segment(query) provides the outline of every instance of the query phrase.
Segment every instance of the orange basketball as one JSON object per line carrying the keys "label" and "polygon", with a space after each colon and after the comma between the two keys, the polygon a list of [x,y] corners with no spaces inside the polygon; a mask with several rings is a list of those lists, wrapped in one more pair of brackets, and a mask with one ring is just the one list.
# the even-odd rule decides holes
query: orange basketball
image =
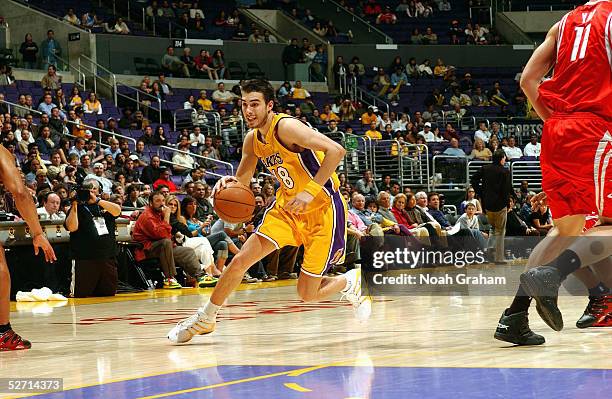
{"label": "orange basketball", "polygon": [[214,205],[214,210],[221,219],[229,223],[238,223],[250,220],[253,214],[255,206],[255,199],[251,190],[246,186],[238,182],[229,182],[226,187],[216,192],[213,199]]}

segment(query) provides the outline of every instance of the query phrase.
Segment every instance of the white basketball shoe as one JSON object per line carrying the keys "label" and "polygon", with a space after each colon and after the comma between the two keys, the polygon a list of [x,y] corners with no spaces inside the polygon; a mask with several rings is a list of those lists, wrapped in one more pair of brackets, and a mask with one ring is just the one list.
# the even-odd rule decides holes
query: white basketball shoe
{"label": "white basketball shoe", "polygon": [[167,336],[170,341],[175,344],[185,343],[191,340],[194,335],[202,335],[211,333],[215,330],[216,320],[211,320],[200,308],[198,311],[193,315],[181,321],[171,330],[169,332]]}
{"label": "white basketball shoe", "polygon": [[347,300],[352,304],[355,316],[360,321],[366,321],[371,315],[372,300],[367,291],[362,285],[362,277],[360,268],[356,268],[351,270],[344,274],[349,283],[348,289],[342,291],[342,298]]}

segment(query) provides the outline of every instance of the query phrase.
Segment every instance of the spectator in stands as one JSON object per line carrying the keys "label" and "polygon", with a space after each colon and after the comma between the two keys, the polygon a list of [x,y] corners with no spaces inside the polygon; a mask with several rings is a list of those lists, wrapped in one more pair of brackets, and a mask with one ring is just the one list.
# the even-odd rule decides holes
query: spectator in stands
{"label": "spectator in stands", "polygon": [[397,16],[392,12],[390,7],[386,5],[384,11],[379,14],[376,18],[376,24],[396,24],[397,20]]}
{"label": "spectator in stands", "polygon": [[[407,228],[411,235],[423,238],[426,244],[429,244],[429,230],[436,232],[430,225],[429,229],[426,224],[419,225],[416,221],[411,220],[411,216],[406,212],[407,196],[402,193],[398,193],[393,199],[393,206],[391,210],[398,224]],[[411,193],[410,195],[413,201],[414,199]]]}
{"label": "spectator in stands", "polygon": [[74,10],[73,8],[69,8],[66,15],[63,18],[63,20],[71,24],[76,26],[79,25],[79,20],[77,16],[75,15]]}
{"label": "spectator in stands", "polygon": [[194,60],[196,68],[201,74],[206,73],[210,80],[218,80],[219,76],[216,69],[212,67],[213,61],[208,51],[203,49],[199,54]]}
{"label": "spectator in stands", "polygon": [[91,91],[88,97],[85,101],[83,105],[83,110],[85,113],[89,113],[102,114],[103,112],[101,103],[98,99],[96,93],[92,92]]}
{"label": "spectator in stands", "polygon": [[467,115],[467,111],[466,109],[462,107],[460,103],[457,103],[453,105],[453,109],[447,113],[447,119],[452,120],[455,122],[460,123],[462,118]]}
{"label": "spectator in stands", "polygon": [[216,70],[218,71],[218,75],[221,79],[226,78],[227,78],[226,73],[225,61],[223,52],[219,49],[217,49],[214,53],[212,57],[212,67]]}
{"label": "spectator in stands", "polygon": [[536,209],[531,213],[530,218],[530,222],[536,230],[538,230],[541,236],[546,236],[550,230],[554,227],[553,223],[552,216],[548,207],[546,204],[541,203],[538,205],[536,205]]}
{"label": "spectator in stands", "polygon": [[155,141],[154,134],[152,126],[148,125],[144,129],[143,135],[138,138],[138,140],[143,142],[146,145],[155,145]]}
{"label": "spectator in stands", "polygon": [[43,64],[43,68],[47,69],[49,65],[53,65],[57,66],[57,56],[61,55],[62,51],[61,47],[59,43],[54,37],[54,30],[47,30],[47,38],[41,44],[42,58]]}
{"label": "spectator in stands", "polygon": [[447,219],[445,214],[440,209],[440,201],[439,194],[435,192],[430,192],[427,196],[427,204],[428,212],[433,218],[441,227],[441,228],[449,231],[452,227],[450,223]]}
{"label": "spectator in stands", "polygon": [[165,198],[161,192],[157,191],[151,194],[148,205],[143,213],[138,219],[132,231],[132,235],[134,240],[142,244],[143,248],[138,248],[135,252],[136,260],[141,261],[148,258],[158,258],[164,277],[163,287],[167,289],[173,289],[182,288],[175,278],[176,274],[175,262],[183,266],[187,266],[187,270],[195,270],[200,267],[193,248],[181,247],[173,247],[170,220],[171,208],[165,205]]}
{"label": "spectator in stands", "polygon": [[163,125],[158,125],[155,131],[153,138],[153,145],[158,145],[158,146],[162,145],[167,146],[169,142],[166,136],[166,134],[165,129]]}
{"label": "spectator in stands", "polygon": [[285,69],[285,80],[288,80],[288,73],[290,65],[292,65],[300,62],[303,60],[302,56],[302,52],[298,46],[296,38],[292,38],[289,45],[284,48],[282,55],[282,59],[283,65]]}
{"label": "spectator in stands", "polygon": [[388,90],[391,85],[391,80],[382,67],[379,67],[376,75],[373,80],[372,86],[372,90],[376,92],[378,97],[382,97],[386,94]]}
{"label": "spectator in stands", "polygon": [[297,82],[296,80],[294,87],[290,89],[292,90],[290,92],[291,98],[296,99],[306,99],[311,97],[310,93],[302,86],[302,82],[298,80]]}
{"label": "spectator in stands", "polygon": [[159,177],[161,174],[160,162],[160,158],[158,155],[154,155],[151,159],[151,163],[149,165],[144,167],[142,173],[141,177],[141,181],[146,184],[151,184],[159,179]]}
{"label": "spectator in stands", "polygon": [[466,192],[466,196],[464,201],[462,201],[459,207],[459,213],[461,213],[465,212],[465,207],[466,209],[467,204],[473,204],[475,207],[475,214],[482,214],[483,210],[479,200],[475,197],[475,190],[472,186],[468,187],[468,188]]}
{"label": "spectator in stands", "polygon": [[126,198],[123,204],[124,207],[137,208],[144,208],[147,204],[147,200],[140,196],[139,186],[136,184],[132,184],[127,187]]}
{"label": "spectator in stands", "polygon": [[540,157],[541,151],[541,145],[538,141],[538,139],[537,135],[531,133],[530,138],[530,142],[525,146],[524,150],[524,154],[525,156],[534,157]]}
{"label": "spectator in stands", "polygon": [[486,147],[484,141],[480,138],[475,138],[474,142],[474,146],[470,155],[469,158],[475,160],[486,161],[490,161],[492,157],[492,153],[490,149]]}
{"label": "spectator in stands", "polygon": [[463,149],[459,148],[459,142],[457,139],[453,138],[450,141],[450,147],[444,150],[443,154],[446,155],[458,157],[466,157],[466,155]]}
{"label": "spectator in stands", "polygon": [[189,66],[178,57],[174,55],[174,47],[168,45],[166,53],[161,60],[161,64],[162,68],[169,72],[173,74],[179,74],[184,77],[190,77]]}
{"label": "spectator in stands", "polygon": [[491,132],[489,130],[485,121],[481,121],[480,123],[479,121],[479,129],[475,131],[474,138],[477,139],[481,139],[484,143],[488,143],[491,136]]}
{"label": "spectator in stands", "polygon": [[[410,58],[408,63],[406,66],[406,72],[409,78],[418,78],[420,77],[420,73],[419,68],[414,57],[413,57],[411,58]],[[419,42],[420,44],[420,40],[419,38]]]}
{"label": "spectator in stands", "polygon": [[360,84],[362,83],[363,77],[365,74],[365,67],[360,61],[359,57],[353,57],[352,62],[348,65],[348,69],[349,73],[357,79],[357,83]]}
{"label": "spectator in stands", "polygon": [[47,68],[48,73],[44,75],[41,81],[41,85],[43,89],[50,90],[56,90],[60,88],[62,79],[60,75],[57,74],[57,69],[55,65],[49,65]]}
{"label": "spectator in stands", "polygon": [[188,154],[189,150],[189,141],[181,142],[178,147],[179,150],[187,153],[175,152],[172,158],[172,162],[174,163],[173,168],[175,174],[186,175],[194,168],[195,164],[195,160]]}
{"label": "spectator in stands", "polygon": [[113,28],[114,33],[125,35],[126,35],[130,34],[130,30],[126,23],[124,21],[122,17],[118,17],[116,22]]}
{"label": "spectator in stands", "polygon": [[47,194],[42,197],[43,206],[36,209],[40,220],[51,220],[55,221],[59,220],[63,220],[66,216],[60,209],[60,205],[61,199],[56,193],[52,192],[47,192]]}
{"label": "spectator in stands", "polygon": [[482,93],[482,90],[480,86],[477,86],[474,90],[474,92],[471,98],[472,104],[474,106],[489,106],[489,102],[487,97]]}
{"label": "spectator in stands", "polygon": [[213,91],[212,97],[213,101],[219,105],[228,104],[234,102],[232,101],[238,97],[230,91],[225,90],[224,82],[220,82],[217,86],[217,90]]}
{"label": "spectator in stands", "polygon": [[176,186],[171,179],[171,170],[166,167],[160,167],[160,175],[158,179],[153,183],[153,190],[159,190],[161,186],[166,186],[169,190],[169,192],[177,192],[178,190]]}
{"label": "spectator in stands", "polygon": [[26,33],[24,42],[21,45],[19,51],[22,55],[22,59],[24,63],[24,67],[28,69],[37,69],[37,54],[39,50],[38,45],[34,42],[33,42],[31,33]]}
{"label": "spectator in stands", "polygon": [[376,197],[379,191],[373,178],[373,173],[370,169],[366,169],[363,174],[363,178],[358,180],[356,184],[356,190],[365,196],[370,197]]}
{"label": "spectator in stands", "polygon": [[514,198],[511,197],[509,200],[507,217],[506,232],[507,236],[536,236],[540,235],[540,231],[533,227],[528,226],[526,222],[521,217],[519,213],[516,208]]}
{"label": "spectator in stands", "polygon": [[415,27],[412,32],[410,38],[410,44],[417,45],[423,44],[423,36],[420,32],[418,28]]}
{"label": "spectator in stands", "polygon": [[104,176],[105,170],[103,163],[99,162],[94,164],[93,169],[93,174],[90,174],[85,177],[85,181],[88,180],[96,180],[100,185],[101,189],[100,193],[105,193],[109,195],[112,194],[112,187],[113,185],[112,181]]}
{"label": "spectator in stands", "polygon": [[370,129],[365,132],[365,136],[366,136],[372,140],[381,140],[382,138],[382,134],[377,128],[377,123],[375,122],[371,122],[370,125]]}
{"label": "spectator in stands", "polygon": [[273,35],[271,34],[269,30],[266,29],[265,31],[264,29],[263,40],[266,43],[278,43],[278,39]]}
{"label": "spectator in stands", "polygon": [[206,90],[201,90],[200,92],[200,96],[197,101],[197,103],[201,106],[204,111],[212,111],[213,109],[212,105],[212,101],[207,98],[207,94]]}
{"label": "spectator in stands", "polygon": [[514,136],[510,136],[508,139],[508,146],[504,146],[503,149],[506,154],[507,159],[509,160],[521,158],[523,155],[522,150],[518,147],[515,146],[516,142]]}
{"label": "spectator in stands", "polygon": [[50,155],[55,145],[51,138],[51,132],[48,127],[44,127],[35,142],[41,154],[48,156]]}
{"label": "spectator in stands", "polygon": [[214,214],[212,205],[207,198],[207,192],[208,186],[201,182],[196,182],[194,189],[193,198],[196,199],[197,203],[196,218],[201,221],[206,220],[208,216]]}
{"label": "spectator in stands", "polygon": [[439,43],[438,42],[438,37],[436,33],[434,33],[431,27],[427,27],[425,33],[422,37],[422,43],[425,44],[430,44],[430,45]]}
{"label": "spectator in stands", "polygon": [[109,140],[110,147],[107,147],[104,151],[104,155],[111,155],[114,160],[121,152],[120,148],[119,147],[119,142],[116,138],[112,137]]}
{"label": "spectator in stands", "polygon": [[481,231],[478,218],[475,212],[475,207],[473,203],[469,203],[466,207],[465,212],[460,216],[456,222],[460,227],[460,231],[463,231],[470,236],[475,239],[480,249],[486,249],[487,245],[488,234]]}
{"label": "spectator in stands", "polygon": [[487,95],[492,106],[493,105],[500,106],[509,104],[508,99],[507,93],[502,89],[499,81],[495,81],[493,88],[488,91]]}
{"label": "spectator in stands", "polygon": [[472,105],[471,98],[466,94],[461,92],[459,88],[455,87],[453,91],[453,96],[450,98],[449,103],[452,106],[459,105],[463,107]]}

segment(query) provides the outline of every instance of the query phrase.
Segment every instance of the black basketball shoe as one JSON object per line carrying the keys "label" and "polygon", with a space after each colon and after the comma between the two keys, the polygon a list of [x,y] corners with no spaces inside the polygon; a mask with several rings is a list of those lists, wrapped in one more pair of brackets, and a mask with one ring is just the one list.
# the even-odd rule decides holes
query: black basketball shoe
{"label": "black basketball shoe", "polygon": [[542,345],[545,341],[543,336],[536,334],[529,328],[528,313],[525,311],[512,314],[506,315],[507,310],[503,312],[493,338],[503,341],[512,343],[518,345]]}
{"label": "black basketball shoe", "polygon": [[608,309],[607,296],[589,296],[589,302],[583,314],[576,323],[577,328],[587,328],[592,326],[607,313]]}
{"label": "black basketball shoe", "polygon": [[540,266],[521,274],[520,281],[528,295],[535,299],[537,304],[536,308],[539,314],[549,327],[556,331],[561,331],[563,328],[563,322],[562,315],[557,306],[558,291],[561,284],[560,274],[557,269],[547,266]]}

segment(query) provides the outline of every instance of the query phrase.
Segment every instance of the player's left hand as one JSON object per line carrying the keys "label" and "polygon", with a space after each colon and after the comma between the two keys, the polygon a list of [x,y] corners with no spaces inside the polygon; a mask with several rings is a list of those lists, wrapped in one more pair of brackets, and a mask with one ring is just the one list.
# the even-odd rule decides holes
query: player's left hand
{"label": "player's left hand", "polygon": [[289,212],[294,213],[305,213],[307,208],[310,203],[314,198],[311,194],[305,191],[301,191],[303,192],[298,193],[295,198],[291,200],[285,205],[284,209]]}
{"label": "player's left hand", "polygon": [[53,249],[51,245],[47,239],[42,233],[33,237],[33,243],[35,255],[39,255],[39,250],[42,249],[44,253],[46,262],[54,263],[57,259]]}

